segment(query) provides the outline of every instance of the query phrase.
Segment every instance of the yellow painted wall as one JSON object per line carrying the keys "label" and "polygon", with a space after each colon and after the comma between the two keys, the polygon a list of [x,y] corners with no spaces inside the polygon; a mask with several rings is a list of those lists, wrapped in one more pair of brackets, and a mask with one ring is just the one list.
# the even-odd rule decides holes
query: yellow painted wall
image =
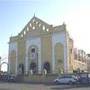
{"label": "yellow painted wall", "polygon": [[55,46],[55,69],[57,73],[62,73],[64,69],[63,64],[64,66],[64,47],[61,43],[57,43]]}
{"label": "yellow painted wall", "polygon": [[25,59],[25,58],[26,53],[25,55],[26,50],[25,52],[26,48],[24,39],[19,39],[18,42],[18,64],[23,64]]}
{"label": "yellow painted wall", "polygon": [[15,74],[16,66],[16,51],[11,51],[10,56],[10,70],[11,74]]}
{"label": "yellow painted wall", "polygon": [[[51,62],[52,58],[52,54],[51,56],[52,52],[52,41],[51,43],[52,39],[51,41],[51,35],[47,34],[48,35],[43,35],[41,38],[41,56],[42,64],[44,64],[44,62],[48,62],[47,61],[51,63],[52,61]],[[51,64],[50,63],[50,65],[51,65]]]}
{"label": "yellow painted wall", "polygon": [[73,46],[73,40],[71,39],[69,39],[69,72],[73,72],[74,59],[74,55]]}

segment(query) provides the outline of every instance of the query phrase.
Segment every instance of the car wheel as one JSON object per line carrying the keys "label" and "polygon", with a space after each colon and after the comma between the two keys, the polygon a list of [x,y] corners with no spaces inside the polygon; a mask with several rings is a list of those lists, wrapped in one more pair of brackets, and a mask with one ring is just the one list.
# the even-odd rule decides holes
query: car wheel
{"label": "car wheel", "polygon": [[57,81],[54,83],[59,84],[59,82]]}
{"label": "car wheel", "polygon": [[72,85],[74,83],[71,81],[69,81],[69,84]]}

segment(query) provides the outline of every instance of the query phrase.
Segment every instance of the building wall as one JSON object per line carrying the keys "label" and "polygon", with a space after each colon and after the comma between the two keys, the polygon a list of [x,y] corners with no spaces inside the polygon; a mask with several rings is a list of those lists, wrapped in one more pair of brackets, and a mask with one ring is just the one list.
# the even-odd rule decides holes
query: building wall
{"label": "building wall", "polygon": [[45,62],[49,62],[50,64],[50,69],[52,72],[52,62],[51,64],[52,60],[52,45],[51,36],[52,38],[51,34],[46,34],[48,35],[43,35],[41,38],[41,56],[42,60],[41,58],[42,62],[42,68],[43,70],[43,66]]}
{"label": "building wall", "polygon": [[87,63],[87,70],[90,74],[90,54],[88,54]]}
{"label": "building wall", "polygon": [[17,66],[18,56],[17,43],[18,42],[10,42],[9,45],[9,71],[8,69],[9,73],[16,74],[17,74]]}
{"label": "building wall", "polygon": [[57,42],[54,48],[55,58],[55,71],[58,73],[64,73],[64,46],[59,42],[58,44]]}
{"label": "building wall", "polygon": [[66,40],[67,40],[65,35],[67,34],[65,32],[61,32],[59,33],[53,33],[52,36],[52,67],[54,74],[56,72],[55,67],[56,66],[55,63],[56,59],[55,61],[55,49],[54,49],[56,44],[59,43],[61,43],[63,45],[64,49],[64,61],[63,59],[64,67],[64,71],[65,73],[68,72],[68,67],[67,63],[68,65],[67,61],[68,63],[67,54],[67,45]]}
{"label": "building wall", "polygon": [[24,39],[25,38],[21,39],[23,38],[19,38],[17,42],[18,44],[18,48],[17,46],[18,52],[18,69],[20,64],[24,64],[25,62],[25,57],[26,53],[25,55],[26,47],[25,43],[26,43]]}
{"label": "building wall", "polygon": [[74,56],[73,69],[74,70],[78,70],[79,69],[81,71],[87,71],[87,56],[83,50],[81,50],[75,49]]}
{"label": "building wall", "polygon": [[69,65],[70,63],[69,68],[70,72],[73,72],[73,68],[74,60],[74,52],[73,48],[74,50],[73,41],[70,37],[69,42]]}
{"label": "building wall", "polygon": [[[19,71],[17,71],[19,64],[24,64],[24,68],[26,75],[29,71],[29,57],[28,53],[31,47],[35,46],[37,48],[38,54],[38,69],[39,73],[42,73],[44,63],[47,62],[49,62],[50,63],[51,73],[58,73],[58,68],[64,72],[64,73],[68,73],[69,72],[71,68],[72,54],[70,56],[70,52],[69,50],[74,47],[72,47],[72,43],[69,42],[69,35],[67,31],[66,32],[66,28],[65,24],[63,24],[59,26],[53,27],[53,26],[46,23],[35,17],[34,16],[31,20],[25,27],[15,38],[13,36],[12,40],[10,38],[10,41],[9,46],[10,44],[9,51],[10,49],[11,51],[13,46],[13,50],[15,48],[16,54],[16,61],[14,60],[16,63],[15,67],[16,69],[16,73]],[[15,43],[12,46],[12,41]],[[13,65],[11,66],[9,63],[10,67],[11,69]],[[59,59],[60,65],[58,62]],[[9,61],[11,61],[10,59]],[[10,54],[10,51],[9,52]]]}
{"label": "building wall", "polygon": [[76,70],[80,69],[80,71],[85,70],[83,71],[87,71],[87,67],[86,63],[80,62],[82,61],[74,60],[74,68],[73,66],[74,70]]}

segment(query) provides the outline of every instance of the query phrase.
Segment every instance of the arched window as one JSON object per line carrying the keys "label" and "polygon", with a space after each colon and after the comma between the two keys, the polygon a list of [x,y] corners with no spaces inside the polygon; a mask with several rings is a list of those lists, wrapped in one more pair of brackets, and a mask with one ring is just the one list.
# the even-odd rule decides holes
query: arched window
{"label": "arched window", "polygon": [[38,47],[34,45],[30,45],[32,46],[29,46],[28,51],[28,59],[30,66],[29,65],[29,70],[32,70],[34,74],[35,73],[38,73]]}
{"label": "arched window", "polygon": [[59,42],[58,44],[57,42],[54,49],[55,53],[55,69],[57,73],[63,73],[64,69],[63,64],[64,66],[64,48],[63,44]]}

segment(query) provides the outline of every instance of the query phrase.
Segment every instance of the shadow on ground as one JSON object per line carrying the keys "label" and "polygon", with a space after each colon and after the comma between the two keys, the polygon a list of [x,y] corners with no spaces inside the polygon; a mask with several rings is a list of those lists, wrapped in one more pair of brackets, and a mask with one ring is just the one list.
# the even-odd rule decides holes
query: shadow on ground
{"label": "shadow on ground", "polygon": [[53,90],[61,90],[68,89],[79,88],[83,88],[90,87],[90,85],[56,85],[50,88]]}

